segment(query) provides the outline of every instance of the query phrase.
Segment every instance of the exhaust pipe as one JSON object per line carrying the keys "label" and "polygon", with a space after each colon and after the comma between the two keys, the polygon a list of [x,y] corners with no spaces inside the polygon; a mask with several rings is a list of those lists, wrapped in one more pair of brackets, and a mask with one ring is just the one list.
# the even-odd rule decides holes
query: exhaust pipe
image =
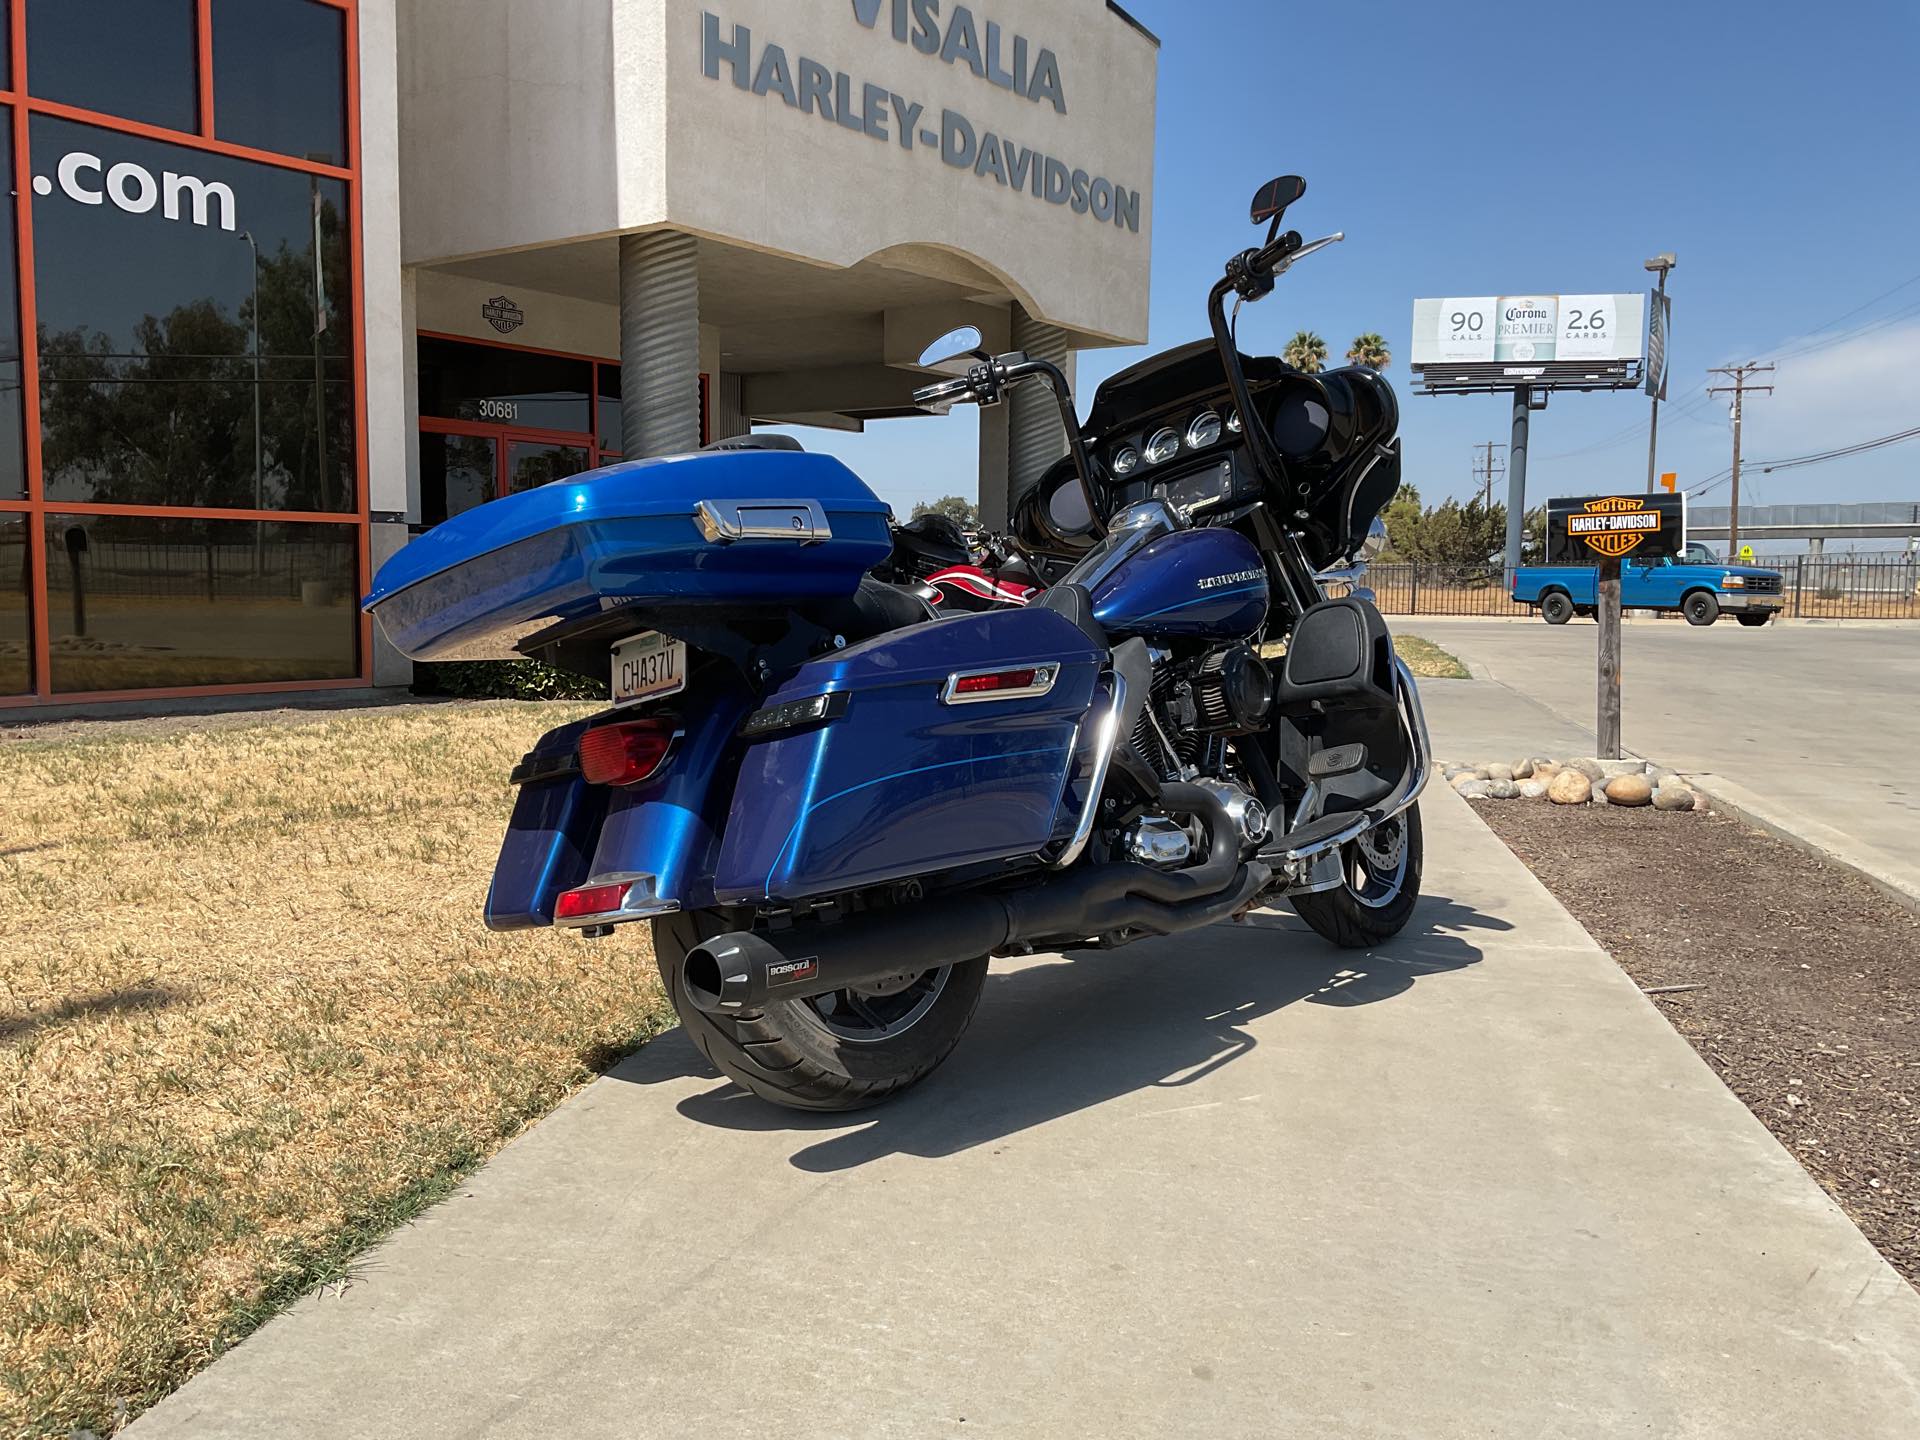
{"label": "exhaust pipe", "polygon": [[[964,894],[856,916],[829,926],[810,926],[771,936],[748,931],[727,932],[692,948],[683,962],[682,989],[695,1008],[710,1013],[752,1012],[775,1000],[796,1000],[979,958],[1016,944],[1074,942],[1128,928],[1164,936],[1216,922],[1247,906],[1272,882],[1271,869],[1262,863],[1239,864],[1237,841],[1210,844],[1207,861],[1183,871],[1160,871],[1130,862],[1081,868],[1020,890],[999,894]],[[1232,837],[1236,830],[1219,798],[1193,786],[1169,783],[1162,791],[1167,807],[1203,817],[1212,836]]]}

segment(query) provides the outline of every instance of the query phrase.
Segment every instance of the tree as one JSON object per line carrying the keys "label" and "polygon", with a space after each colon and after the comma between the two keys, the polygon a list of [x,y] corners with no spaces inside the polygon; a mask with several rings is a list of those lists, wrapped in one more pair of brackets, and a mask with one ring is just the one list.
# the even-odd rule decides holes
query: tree
{"label": "tree", "polygon": [[1365,332],[1355,338],[1345,357],[1350,363],[1363,365],[1378,371],[1383,371],[1390,366],[1392,357],[1386,339],[1376,332]]}
{"label": "tree", "polygon": [[1388,533],[1388,544],[1382,559],[1403,561],[1417,558],[1419,533],[1423,515],[1418,489],[1403,480],[1393,499],[1383,510],[1382,519]]}
{"label": "tree", "polygon": [[978,505],[961,497],[949,495],[931,502],[922,501],[916,503],[912,512],[913,519],[926,514],[937,514],[946,516],[964,529],[978,529],[983,525]]}
{"label": "tree", "polygon": [[1313,374],[1322,371],[1329,352],[1325,340],[1311,331],[1299,330],[1283,348],[1282,359],[1289,365],[1302,373]]}

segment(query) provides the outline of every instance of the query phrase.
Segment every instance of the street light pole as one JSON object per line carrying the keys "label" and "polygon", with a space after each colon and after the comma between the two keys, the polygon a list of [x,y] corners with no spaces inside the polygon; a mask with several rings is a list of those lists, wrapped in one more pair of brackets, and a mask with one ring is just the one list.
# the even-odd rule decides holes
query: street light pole
{"label": "street light pole", "polygon": [[[1646,492],[1650,494],[1655,490],[1657,465],[1656,461],[1658,416],[1660,399],[1659,389],[1655,389],[1652,394]],[[1664,252],[1644,262],[1644,269],[1658,274],[1658,284],[1655,305],[1657,314],[1664,299],[1668,273],[1676,267],[1677,261],[1674,252]],[[1662,366],[1664,370],[1670,362],[1664,347],[1670,347],[1670,337],[1666,337],[1663,330],[1663,345]]]}

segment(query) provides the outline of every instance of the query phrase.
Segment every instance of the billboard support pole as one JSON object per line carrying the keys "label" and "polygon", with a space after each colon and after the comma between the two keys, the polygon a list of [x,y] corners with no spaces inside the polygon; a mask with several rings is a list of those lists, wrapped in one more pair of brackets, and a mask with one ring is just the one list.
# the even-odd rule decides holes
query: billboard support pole
{"label": "billboard support pole", "polygon": [[1623,758],[1621,728],[1621,668],[1622,600],[1621,562],[1618,558],[1603,558],[1598,567],[1597,617],[1598,621],[1597,754],[1600,759],[1618,760]]}
{"label": "billboard support pole", "polygon": [[1505,583],[1511,590],[1514,573],[1521,561],[1521,540],[1523,535],[1528,441],[1530,420],[1530,388],[1523,385],[1514,389],[1508,468],[1509,487],[1506,522]]}

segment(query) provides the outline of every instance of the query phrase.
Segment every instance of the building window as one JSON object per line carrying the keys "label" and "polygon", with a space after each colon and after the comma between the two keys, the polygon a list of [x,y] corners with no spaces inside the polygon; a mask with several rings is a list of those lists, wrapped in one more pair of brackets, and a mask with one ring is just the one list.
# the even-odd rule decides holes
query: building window
{"label": "building window", "polygon": [[53,691],[62,693],[283,682],[356,676],[359,672],[355,569],[358,527],[326,523],[290,523],[52,513],[46,517],[49,646]]}
{"label": "building window", "polygon": [[0,513],[0,695],[22,695],[32,690],[32,600],[27,548],[27,516],[16,513]]}
{"label": "building window", "polygon": [[[23,375],[16,253],[16,210],[11,147],[0,158],[0,499],[21,499],[27,495],[23,427]],[[11,125],[12,107],[0,107],[0,123]]]}
{"label": "building window", "polygon": [[28,90],[36,97],[189,133],[198,129],[197,50],[195,0],[27,0]]}
{"label": "building window", "polygon": [[37,115],[31,127],[44,486],[51,501],[303,511],[350,511],[357,508],[351,288],[344,182]]}
{"label": "building window", "polygon": [[239,144],[338,165],[348,163],[345,94],[345,12],[316,0],[212,0],[215,129],[219,138]]}
{"label": "building window", "polygon": [[587,435],[592,433],[592,361],[498,346],[472,344],[424,336],[419,341],[420,414],[428,417]]}

